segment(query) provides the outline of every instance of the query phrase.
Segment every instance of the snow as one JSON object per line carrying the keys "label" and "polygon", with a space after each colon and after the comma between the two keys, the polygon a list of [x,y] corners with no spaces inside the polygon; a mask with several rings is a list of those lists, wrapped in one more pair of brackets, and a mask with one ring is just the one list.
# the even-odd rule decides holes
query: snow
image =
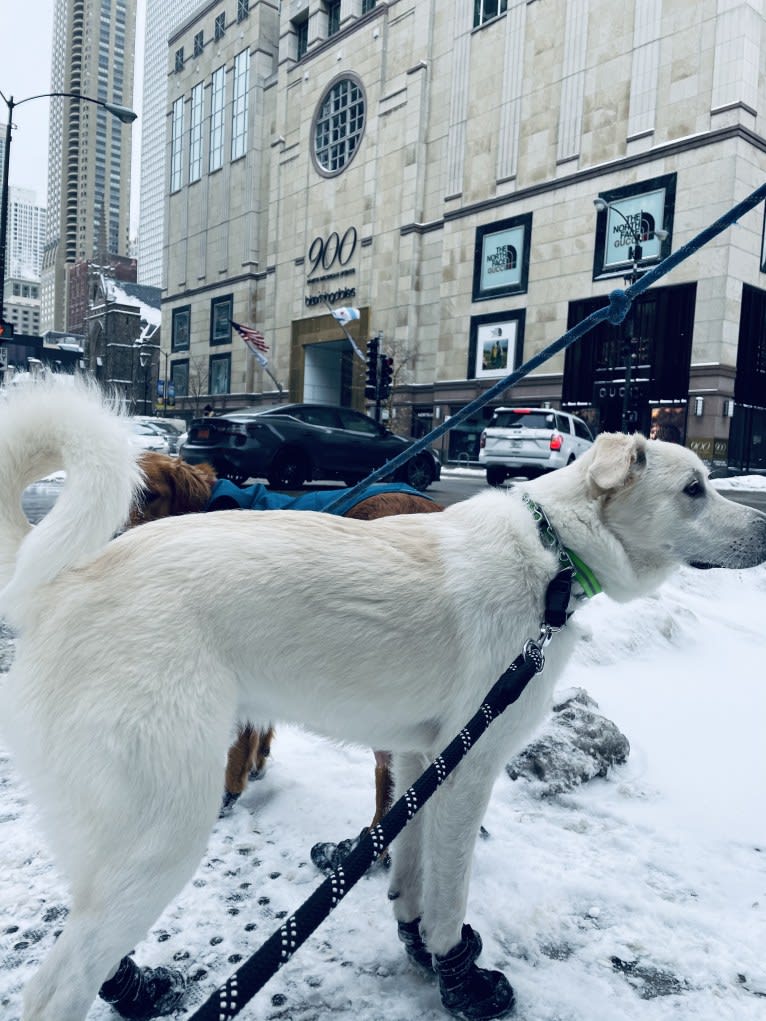
{"label": "snow", "polygon": [[140,308],[140,317],[142,321],[152,326],[159,327],[161,323],[161,309],[157,306],[151,305],[144,301],[136,295],[130,294],[120,286],[119,282],[111,278],[107,278],[102,275],[102,280],[108,301],[121,305],[134,306]]}
{"label": "snow", "polygon": [[[766,566],[739,572],[681,570],[654,596],[620,607],[601,595],[577,613],[584,634],[560,688],[584,687],[631,741],[628,762],[569,794],[541,798],[535,785],[499,776],[477,845],[467,918],[484,938],[483,966],[503,969],[516,989],[518,1021],[763,1021],[766,1016],[766,741],[765,628]],[[321,878],[308,857],[312,843],[355,835],[373,814],[373,759],[369,750],[336,746],[294,728],[281,727],[265,779],[252,784],[229,816],[217,822],[196,877],[167,909],[135,954],[141,964],[180,963],[192,976],[185,1018],[309,895]],[[436,987],[409,964],[399,943],[386,896],[386,872],[381,867],[368,875],[240,1015],[243,1020],[434,1021],[444,1018]],[[21,987],[50,946],[63,918],[68,895],[38,835],[36,817],[5,753],[0,747],[0,1018],[19,1021]],[[116,1017],[99,1001],[88,1016],[93,1021]]]}

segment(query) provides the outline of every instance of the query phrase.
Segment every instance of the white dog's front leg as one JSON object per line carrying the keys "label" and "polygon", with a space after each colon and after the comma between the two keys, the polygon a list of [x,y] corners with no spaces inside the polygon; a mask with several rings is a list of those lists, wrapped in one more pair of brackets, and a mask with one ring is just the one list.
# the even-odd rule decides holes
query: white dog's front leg
{"label": "white dog's front leg", "polygon": [[429,950],[436,955],[443,956],[460,942],[467,901],[474,845],[489,799],[495,777],[494,766],[495,755],[482,753],[481,749],[475,748],[437,792],[428,806],[422,852],[423,857],[424,889],[421,927]]}
{"label": "white dog's front leg", "polygon": [[[392,869],[388,896],[393,902],[394,915],[398,922],[410,922],[420,917],[422,912],[423,892],[423,863],[422,848],[425,810],[421,810],[407,825],[394,842],[392,849]],[[393,760],[396,799],[400,798],[426,769],[430,760],[424,755],[415,753],[395,754]]]}

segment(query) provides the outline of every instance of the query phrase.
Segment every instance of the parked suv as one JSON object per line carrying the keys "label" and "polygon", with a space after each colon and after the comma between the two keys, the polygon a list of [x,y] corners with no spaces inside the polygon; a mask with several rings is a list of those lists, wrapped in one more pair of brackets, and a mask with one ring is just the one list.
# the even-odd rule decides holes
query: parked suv
{"label": "parked suv", "polygon": [[479,462],[486,467],[487,483],[493,486],[501,485],[507,477],[515,474],[530,477],[565,466],[585,452],[593,444],[593,437],[586,423],[582,420],[565,412],[542,408],[512,408],[500,407],[495,410],[492,420],[480,437]]}
{"label": "parked suv", "polygon": [[[369,417],[349,408],[317,404],[291,404],[262,409],[246,409],[193,421],[180,450],[181,459],[193,464],[209,462],[220,476],[240,484],[250,478],[266,478],[271,486],[278,489],[295,489],[311,479],[340,479],[352,485],[405,450],[414,442],[395,435]],[[432,451],[424,450],[402,466],[395,474],[396,478],[422,491],[440,477],[440,462]]]}

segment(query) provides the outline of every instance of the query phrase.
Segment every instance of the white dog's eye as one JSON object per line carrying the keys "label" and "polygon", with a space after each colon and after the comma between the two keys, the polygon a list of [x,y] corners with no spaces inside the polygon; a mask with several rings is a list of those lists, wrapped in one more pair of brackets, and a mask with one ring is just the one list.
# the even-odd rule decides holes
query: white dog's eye
{"label": "white dog's eye", "polygon": [[703,496],[705,491],[703,483],[700,480],[696,479],[692,481],[685,487],[683,492],[690,497],[695,498]]}

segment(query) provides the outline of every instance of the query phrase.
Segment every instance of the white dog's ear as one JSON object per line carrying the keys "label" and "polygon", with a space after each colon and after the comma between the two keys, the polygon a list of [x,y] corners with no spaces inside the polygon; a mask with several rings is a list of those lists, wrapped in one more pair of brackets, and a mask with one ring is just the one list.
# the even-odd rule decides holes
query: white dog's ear
{"label": "white dog's ear", "polygon": [[592,449],[591,461],[587,471],[587,481],[593,494],[598,496],[624,488],[633,481],[646,462],[646,439],[640,434],[607,433],[599,435]]}

